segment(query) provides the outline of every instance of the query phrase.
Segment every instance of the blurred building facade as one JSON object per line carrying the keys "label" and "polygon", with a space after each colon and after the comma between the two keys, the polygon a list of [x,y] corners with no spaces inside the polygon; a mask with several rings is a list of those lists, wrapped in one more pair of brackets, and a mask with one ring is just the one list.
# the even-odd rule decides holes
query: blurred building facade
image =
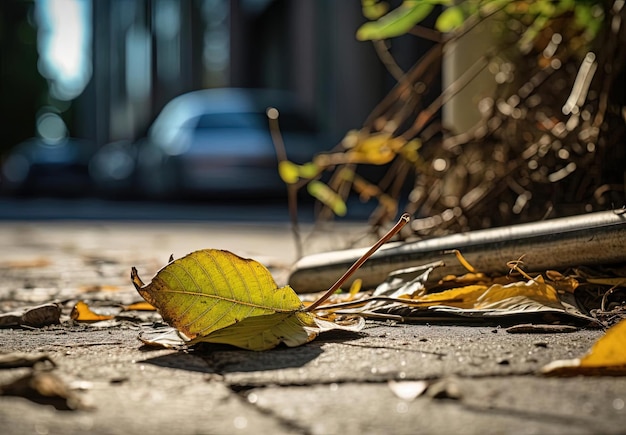
{"label": "blurred building facade", "polygon": [[[21,129],[13,122],[16,133],[9,142],[35,135],[35,118],[38,107],[49,106],[59,112],[69,127],[69,135],[87,139],[99,146],[116,140],[135,140],[145,134],[147,128],[163,106],[174,96],[196,89],[227,86],[278,88],[292,91],[326,134],[338,139],[347,129],[358,128],[370,111],[394,83],[377,57],[371,44],[356,41],[354,33],[363,21],[360,1],[308,0],[291,1],[285,0],[41,0],[30,2],[10,1],[0,4],[0,17],[3,21],[5,36],[0,42],[3,46],[3,78],[5,90],[13,86],[15,95],[28,92],[28,86],[38,80],[39,94],[32,96],[30,105],[20,112]],[[86,20],[84,38],[88,46],[85,50],[88,78],[83,90],[65,101],[53,92],[54,80],[42,70],[42,34],[54,28],[49,21],[59,19],[58,28],[77,26],[76,20]],[[11,85],[11,77],[7,77],[8,63],[18,69],[29,69],[32,80],[23,79]],[[16,35],[28,31],[30,43],[9,49],[12,22]],[[416,54],[409,49],[415,42],[408,40],[403,49],[415,60]],[[66,13],[75,4],[81,5],[82,15]],[[43,19],[43,6],[55,5],[57,13],[49,12]],[[15,60],[15,52],[29,53],[28,59]],[[48,89],[41,85],[41,75],[48,79]],[[33,73],[37,55],[40,75]],[[4,142],[1,151],[6,151],[13,144]],[[9,112],[12,106],[6,105],[1,110]]]}
{"label": "blurred building facade", "polygon": [[177,95],[195,89],[227,86],[276,88],[293,91],[304,106],[326,132],[336,138],[348,129],[358,127],[389,86],[385,71],[370,45],[356,41],[353,34],[363,20],[359,2],[338,2],[330,0],[275,1],[261,0],[114,0],[107,2],[94,2],[94,77],[82,102],[88,107],[97,107],[98,112],[80,124],[86,128],[83,135],[95,130],[98,143],[141,135],[148,124],[168,100]]}

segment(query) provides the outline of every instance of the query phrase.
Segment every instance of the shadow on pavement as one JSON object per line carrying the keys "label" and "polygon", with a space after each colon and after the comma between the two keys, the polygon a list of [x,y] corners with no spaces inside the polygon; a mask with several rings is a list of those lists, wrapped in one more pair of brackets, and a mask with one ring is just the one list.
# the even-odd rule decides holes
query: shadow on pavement
{"label": "shadow on pavement", "polygon": [[249,372],[266,371],[301,367],[312,361],[323,353],[322,347],[324,343],[349,341],[362,338],[364,334],[347,331],[331,331],[322,334],[313,342],[294,348],[282,346],[270,351],[256,352],[238,349],[231,346],[201,343],[190,350],[178,352],[147,359],[142,362],[164,367],[181,369],[206,373],[223,374],[237,372]]}

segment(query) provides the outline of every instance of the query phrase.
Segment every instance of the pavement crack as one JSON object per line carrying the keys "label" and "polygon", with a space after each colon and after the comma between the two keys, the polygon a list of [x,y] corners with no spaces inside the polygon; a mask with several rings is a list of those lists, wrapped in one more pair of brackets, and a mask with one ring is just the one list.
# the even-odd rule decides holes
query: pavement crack
{"label": "pavement crack", "polygon": [[540,421],[548,424],[555,425],[561,428],[572,427],[584,428],[590,433],[597,433],[598,429],[596,423],[591,419],[587,417],[578,415],[564,415],[550,412],[549,409],[543,412],[537,411],[522,410],[509,406],[504,405],[498,406],[485,406],[466,403],[462,401],[457,401],[458,406],[472,413],[488,415],[489,417],[500,416],[519,419],[525,421]]}
{"label": "pavement crack", "polygon": [[95,342],[77,343],[73,343],[65,344],[64,347],[68,347],[72,348],[83,347],[106,346],[119,346],[124,344],[124,342],[120,341],[113,341],[109,342]]}
{"label": "pavement crack", "polygon": [[284,428],[285,432],[292,434],[311,435],[312,433],[308,428],[304,427],[295,420],[284,417],[270,408],[261,406],[258,403],[258,398],[254,391],[266,388],[264,387],[254,387],[232,384],[234,385],[227,384],[231,391],[245,404],[261,414],[273,419],[277,424]]}
{"label": "pavement crack", "polygon": [[447,356],[447,353],[436,352],[410,348],[393,346],[383,345],[366,344],[352,343],[341,343],[345,345],[362,348],[374,349],[397,350],[401,351],[410,352],[420,353],[434,355],[440,357]]}

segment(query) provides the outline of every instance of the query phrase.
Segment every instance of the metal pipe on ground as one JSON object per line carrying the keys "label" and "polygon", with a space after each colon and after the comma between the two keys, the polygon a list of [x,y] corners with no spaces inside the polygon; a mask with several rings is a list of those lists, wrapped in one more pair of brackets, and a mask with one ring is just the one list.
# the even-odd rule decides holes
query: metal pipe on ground
{"label": "metal pipe on ground", "polygon": [[[561,270],[575,266],[626,263],[626,211],[621,209],[496,228],[480,230],[411,242],[395,242],[386,244],[366,262],[345,285],[349,286],[354,279],[362,278],[364,288],[376,286],[384,281],[390,272],[443,260],[446,266],[436,268],[430,276],[430,280],[437,280],[448,274],[460,275],[468,272],[449,251],[457,249],[478,271],[492,275],[502,275],[508,273],[507,262],[522,259],[526,271],[533,272],[544,272],[550,269]],[[351,249],[304,256],[295,264],[288,283],[299,293],[313,292],[327,289],[368,249]]]}

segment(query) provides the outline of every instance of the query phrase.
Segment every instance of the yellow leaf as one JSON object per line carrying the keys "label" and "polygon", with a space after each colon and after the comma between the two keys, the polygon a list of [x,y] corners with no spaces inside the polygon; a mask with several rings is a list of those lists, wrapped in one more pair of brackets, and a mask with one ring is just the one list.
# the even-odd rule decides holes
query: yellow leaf
{"label": "yellow leaf", "polygon": [[135,286],[142,297],[158,309],[166,321],[190,338],[207,335],[215,331],[239,322],[248,317],[272,314],[279,312],[294,312],[301,308],[301,301],[289,286],[278,289],[268,269],[256,261],[242,258],[227,251],[213,250],[208,249],[195,252],[168,264],[158,272],[149,285],[141,286],[134,280]]}
{"label": "yellow leaf", "polygon": [[278,168],[279,174],[281,178],[285,183],[290,184],[294,184],[298,181],[299,177],[297,165],[287,160],[283,160],[278,163]]}
{"label": "yellow leaf", "polygon": [[626,320],[622,320],[607,331],[605,335],[598,340],[587,354],[581,358],[569,360],[556,360],[540,369],[543,374],[572,376],[575,375],[626,375]]}
{"label": "yellow leaf", "polygon": [[551,286],[546,284],[542,277],[538,277],[527,282],[522,281],[504,285],[500,284],[493,284],[489,286],[478,284],[456,288],[437,293],[428,294],[414,299],[414,301],[422,303],[432,302],[432,305],[444,305],[467,309],[509,309],[514,306],[519,307],[523,306],[525,299],[541,303],[543,305],[562,309],[556,290]]}
{"label": "yellow leaf", "polygon": [[124,306],[122,307],[126,311],[154,311],[157,309],[152,305],[147,302],[143,301]]}
{"label": "yellow leaf", "polygon": [[539,276],[527,282],[521,281],[506,285],[498,284],[493,285],[476,300],[475,308],[482,309],[509,308],[511,304],[519,302],[521,298],[526,298],[544,305],[563,309],[556,291],[553,287],[545,283],[544,279]]}
{"label": "yellow leaf", "polygon": [[282,342],[289,346],[297,346],[312,340],[322,329],[316,316],[304,310],[302,302],[289,286],[278,288],[269,271],[262,265],[254,260],[242,258],[227,251],[207,249],[194,252],[180,259],[171,262],[157,273],[150,284],[144,285],[133,267],[131,274],[132,282],[142,297],[157,308],[166,322],[175,328],[189,340],[189,345],[201,342],[223,343],[257,351],[270,349]]}
{"label": "yellow leaf", "polygon": [[104,315],[98,314],[92,311],[88,305],[84,301],[80,301],[75,304],[72,310],[70,316],[73,320],[80,321],[91,322],[107,320],[113,319],[116,316],[112,315]]}
{"label": "yellow leaf", "polygon": [[281,312],[273,314],[246,318],[240,322],[230,327],[221,329],[205,336],[198,337],[190,342],[191,345],[201,342],[219,343],[233,345],[241,348],[253,350],[264,350],[272,348],[283,342],[288,346],[295,347],[313,340],[317,335],[315,317],[308,313],[301,311],[285,313]]}
{"label": "yellow leaf", "polygon": [[320,172],[320,168],[314,163],[313,162],[309,162],[299,166],[298,169],[299,176],[302,178],[313,178],[317,176]]}
{"label": "yellow leaf", "polygon": [[403,137],[394,137],[389,133],[372,133],[351,131],[342,139],[342,144],[347,151],[339,153],[319,154],[315,156],[314,161],[316,168],[333,166],[345,164],[361,164],[384,165],[390,162],[399,154],[403,156],[408,160],[412,162],[417,161],[417,150],[420,144],[419,140],[414,140],[407,142]]}
{"label": "yellow leaf", "polygon": [[347,212],[347,207],[345,203],[338,194],[325,184],[317,180],[313,180],[306,186],[309,194],[330,208],[337,216],[344,216]]}
{"label": "yellow leaf", "polygon": [[278,167],[280,177],[287,184],[296,184],[300,178],[312,179],[318,175],[320,171],[316,164],[312,162],[306,163],[301,166],[289,161],[285,160],[279,162]]}
{"label": "yellow leaf", "polygon": [[413,139],[407,143],[399,150],[399,154],[400,154],[408,161],[415,164],[418,160],[418,150],[421,146],[421,141],[417,139]]}
{"label": "yellow leaf", "polygon": [[404,139],[396,137],[392,137],[390,133],[376,133],[366,137],[360,138],[356,146],[347,152],[347,163],[362,163],[379,165],[383,165],[391,162],[398,152],[406,143]]}
{"label": "yellow leaf", "polygon": [[579,285],[578,281],[572,277],[566,276],[557,271],[547,270],[545,274],[547,278],[553,282],[555,288],[560,291],[571,293],[573,294],[576,289]]}
{"label": "yellow leaf", "polygon": [[581,359],[582,366],[591,366],[600,367],[610,365],[621,365],[626,366],[626,320],[622,320],[621,322],[610,328],[602,338],[592,347],[591,352]]}
{"label": "yellow leaf", "polygon": [[421,296],[414,299],[417,302],[427,303],[431,302],[433,306],[438,305],[454,306],[455,307],[467,309],[475,307],[476,302],[481,295],[484,294],[488,287],[483,285],[472,285],[448,290],[438,293],[433,293]]}
{"label": "yellow leaf", "polygon": [[351,299],[361,290],[362,284],[362,279],[358,278],[353,281],[353,282],[350,288],[349,293]]}
{"label": "yellow leaf", "polygon": [[118,286],[112,285],[88,285],[90,286],[85,286],[81,287],[79,291],[86,293],[111,292],[114,292],[119,291],[122,289]]}

